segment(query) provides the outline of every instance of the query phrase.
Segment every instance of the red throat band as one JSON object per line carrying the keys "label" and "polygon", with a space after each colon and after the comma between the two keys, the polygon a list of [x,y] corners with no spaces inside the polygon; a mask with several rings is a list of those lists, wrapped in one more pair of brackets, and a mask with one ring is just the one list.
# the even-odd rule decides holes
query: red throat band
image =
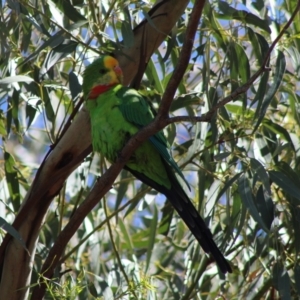
{"label": "red throat band", "polygon": [[99,85],[95,86],[92,88],[88,98],[91,99],[95,99],[101,94],[107,91],[111,88],[117,84],[111,84],[109,85]]}

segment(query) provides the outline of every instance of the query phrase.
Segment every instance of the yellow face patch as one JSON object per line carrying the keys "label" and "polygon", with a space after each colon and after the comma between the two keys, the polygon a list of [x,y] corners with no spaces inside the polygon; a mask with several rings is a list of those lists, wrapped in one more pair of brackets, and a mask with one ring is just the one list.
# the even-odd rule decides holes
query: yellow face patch
{"label": "yellow face patch", "polygon": [[119,65],[118,61],[114,58],[110,56],[106,56],[104,59],[104,66],[108,69],[112,69],[117,66]]}

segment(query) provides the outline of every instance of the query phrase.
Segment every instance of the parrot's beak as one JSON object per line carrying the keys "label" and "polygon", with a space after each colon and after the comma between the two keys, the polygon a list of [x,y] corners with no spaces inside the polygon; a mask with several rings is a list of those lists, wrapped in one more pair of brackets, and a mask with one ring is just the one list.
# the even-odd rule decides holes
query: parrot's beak
{"label": "parrot's beak", "polygon": [[115,66],[114,69],[114,71],[120,83],[124,82],[123,81],[123,73],[121,68],[119,67],[121,66]]}

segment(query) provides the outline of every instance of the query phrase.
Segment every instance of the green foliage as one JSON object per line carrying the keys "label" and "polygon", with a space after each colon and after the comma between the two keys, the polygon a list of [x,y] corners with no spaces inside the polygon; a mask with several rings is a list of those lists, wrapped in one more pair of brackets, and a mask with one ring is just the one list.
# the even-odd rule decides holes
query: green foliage
{"label": "green foliage", "polygon": [[[234,273],[226,276],[220,274],[181,221],[162,197],[133,178],[128,172],[122,172],[106,197],[92,210],[70,242],[52,280],[47,280],[47,299],[215,299],[219,296],[230,299],[296,299],[300,297],[300,270],[299,263],[300,241],[299,221],[300,179],[300,163],[299,73],[300,67],[299,14],[275,48],[268,63],[269,70],[261,74],[247,92],[218,110],[209,123],[195,123],[192,118],[202,115],[249,80],[262,64],[271,44],[295,8],[297,1],[281,1],[273,8],[269,2],[255,1],[248,9],[244,5],[245,1],[207,1],[199,27],[189,65],[170,110],[170,116],[189,116],[192,122],[181,122],[166,128],[169,141],[173,143],[174,157],[192,188],[189,196],[210,225],[216,242],[231,263]],[[101,53],[120,52],[132,46],[134,37],[133,30],[144,18],[149,19],[148,12],[155,1],[8,1],[2,3],[0,25],[0,130],[2,155],[0,208],[2,236],[8,231],[25,247],[24,241],[10,225],[32,183],[48,147],[57,141],[69,115],[74,111],[80,91],[81,74],[86,64]],[[58,235],[101,174],[105,172],[108,166],[102,157],[90,155],[70,176],[51,206],[40,235],[31,283],[32,288],[42,279],[41,267]],[[141,93],[157,108],[178,60],[191,7],[192,1],[171,34],[154,54],[149,62],[140,86]]]}

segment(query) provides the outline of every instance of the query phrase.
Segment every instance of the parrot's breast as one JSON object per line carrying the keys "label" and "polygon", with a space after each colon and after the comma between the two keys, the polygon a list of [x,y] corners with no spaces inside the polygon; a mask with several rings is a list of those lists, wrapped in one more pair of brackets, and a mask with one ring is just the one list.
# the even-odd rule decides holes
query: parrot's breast
{"label": "parrot's breast", "polygon": [[[120,105],[122,104],[122,99],[116,96],[115,93],[106,92],[95,100],[90,100],[86,103],[90,113],[93,150],[105,156],[110,162],[114,162],[125,145],[132,135],[138,132],[139,128],[126,120],[120,109]],[[141,145],[133,154],[126,165],[131,169],[143,174],[160,184],[170,188],[170,181],[163,165],[161,156],[149,140]]]}
{"label": "parrot's breast", "polygon": [[93,149],[103,155],[111,162],[115,161],[120,150],[123,148],[130,136],[136,133],[137,129],[125,120],[119,108],[120,103],[116,100],[110,100],[103,103],[99,104],[95,107],[91,113],[92,137]]}

